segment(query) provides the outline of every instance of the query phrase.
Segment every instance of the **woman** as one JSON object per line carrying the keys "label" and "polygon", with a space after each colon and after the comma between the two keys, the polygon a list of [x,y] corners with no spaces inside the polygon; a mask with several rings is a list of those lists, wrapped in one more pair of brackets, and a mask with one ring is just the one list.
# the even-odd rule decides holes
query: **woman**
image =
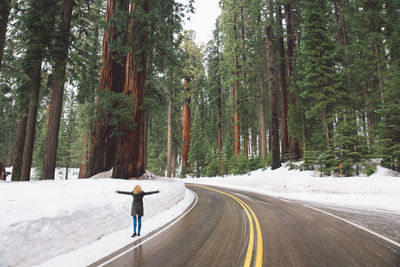
{"label": "woman", "polygon": [[132,195],[133,199],[131,211],[131,216],[133,216],[133,228],[134,234],[130,237],[134,237],[136,236],[136,229],[137,219],[138,221],[138,233],[137,235],[140,236],[141,226],[141,218],[144,214],[143,205],[143,196],[157,193],[161,192],[159,190],[155,191],[147,192],[142,191],[142,189],[140,185],[136,185],[133,190],[132,192],[122,191],[117,190],[114,192],[121,194]]}

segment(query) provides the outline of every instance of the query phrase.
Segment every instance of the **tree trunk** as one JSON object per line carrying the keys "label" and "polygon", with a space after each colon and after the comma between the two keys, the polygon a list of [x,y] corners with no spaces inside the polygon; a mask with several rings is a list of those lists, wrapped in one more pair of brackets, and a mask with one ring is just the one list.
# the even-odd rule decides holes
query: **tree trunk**
{"label": "tree trunk", "polygon": [[[340,27],[338,33],[338,38],[342,47],[344,47],[347,46],[347,35],[345,29],[344,18],[341,14],[342,8],[342,4],[341,0],[335,0],[334,3],[335,12],[337,23],[338,23]],[[346,54],[343,63],[342,63],[344,68],[348,68],[349,62],[348,57],[346,52]],[[348,85],[350,84],[350,75],[346,73]]]}
{"label": "tree trunk", "polygon": [[[37,23],[29,23],[25,24],[28,35],[28,44],[25,54],[23,64],[24,74],[28,77],[24,80],[20,90],[21,94],[23,95],[21,103],[17,103],[26,106],[28,110],[26,121],[26,127],[24,145],[22,159],[22,167],[20,180],[27,181],[30,179],[30,173],[32,165],[32,159],[34,144],[39,97],[41,78],[41,68],[46,46],[48,46],[51,38],[47,29],[47,26],[55,22],[55,16],[53,12],[55,5],[54,1],[35,0],[26,12],[26,17],[27,21],[33,20]],[[40,14],[40,19],[37,19],[38,14]]]}
{"label": "tree trunk", "polygon": [[331,128],[329,120],[328,114],[330,114],[330,110],[327,105],[323,111],[322,117],[324,126],[325,126],[326,138],[327,148],[331,147]]}
{"label": "tree trunk", "polygon": [[[129,97],[134,105],[131,111],[133,129],[129,129],[125,126],[123,127],[123,134],[118,141],[118,146],[116,154],[116,158],[113,170],[113,178],[122,178],[141,177],[145,172],[145,111],[143,105],[143,101],[145,96],[146,80],[146,51],[138,45],[145,45],[148,33],[144,32],[146,28],[143,23],[135,23],[131,20],[129,24],[130,37],[135,39],[131,52],[126,56],[126,66],[124,92],[127,97]],[[149,1],[145,0],[142,4],[141,8],[145,13],[149,13]],[[136,11],[136,4],[132,2],[131,9],[133,15]]]}
{"label": "tree trunk", "polygon": [[14,145],[14,148],[12,161],[13,165],[12,174],[12,181],[20,181],[21,179],[22,164],[24,145],[25,141],[26,129],[27,115],[28,109],[24,108],[21,115],[19,117]]}
{"label": "tree trunk", "polygon": [[368,140],[368,144],[371,146],[374,142],[373,124],[372,111],[370,98],[368,90],[368,86],[367,79],[364,84],[364,90],[365,106],[365,110],[367,118],[367,126]]}
{"label": "tree trunk", "polygon": [[56,163],[56,159],[58,143],[58,138],[63,99],[66,68],[66,62],[68,55],[70,30],[71,26],[72,11],[74,3],[74,0],[64,0],[60,26],[60,34],[57,46],[59,53],[56,55],[52,86],[53,84],[53,89],[51,99],[49,115],[48,127],[44,151],[45,149],[44,157],[43,174],[42,179],[54,179]]}
{"label": "tree trunk", "polygon": [[[385,109],[385,104],[383,86],[383,81],[381,67],[380,59],[379,55],[379,51],[377,43],[375,41],[374,45],[374,49],[376,60],[377,67],[378,73],[378,77],[380,93],[379,95],[380,97],[382,108]],[[385,122],[386,118],[385,113],[383,116],[383,119]]]}
{"label": "tree trunk", "polygon": [[235,131],[234,140],[235,155],[238,156],[240,152],[240,131],[239,118],[238,103],[239,97],[238,92],[239,88],[239,78],[238,65],[237,44],[237,33],[236,18],[234,14],[234,22],[233,27],[235,39],[234,42],[234,75],[235,79],[234,84],[234,127]]}
{"label": "tree trunk", "polygon": [[144,148],[144,170],[148,169],[147,168],[147,160],[148,156],[147,153],[148,131],[149,127],[148,118],[148,114],[145,113],[144,116]]}
{"label": "tree trunk", "polygon": [[30,181],[30,173],[32,165],[33,150],[34,146],[36,128],[36,124],[38,107],[39,95],[41,79],[41,68],[42,60],[37,60],[32,63],[30,73],[30,84],[31,94],[29,102],[28,114],[26,124],[26,131],[24,145],[22,165],[21,176],[22,181]]}
{"label": "tree trunk", "polygon": [[[120,93],[124,91],[125,73],[125,64],[126,58],[117,51],[113,51],[110,46],[110,44],[120,38],[124,29],[118,29],[114,26],[110,26],[107,30],[104,31],[103,37],[102,60],[102,66],[100,70],[99,87],[100,92],[109,90],[116,93]],[[89,177],[97,173],[103,172],[111,169],[114,163],[117,144],[117,137],[111,135],[115,129],[112,126],[107,124],[107,118],[99,118],[95,123],[93,131],[93,136],[86,176]],[[127,11],[129,3],[127,0],[107,0],[105,18],[105,23],[110,24],[115,14],[117,5],[121,11]]]}
{"label": "tree trunk", "polygon": [[[382,70],[385,66],[381,64],[381,60],[380,53],[382,50],[382,44],[378,44],[377,37],[372,38],[373,44],[373,53],[375,54],[376,62],[377,73],[377,77],[379,84],[379,96],[382,108],[385,109],[385,103],[383,87],[383,79]],[[371,17],[370,22],[370,35],[378,35],[382,31],[380,23],[377,18],[377,15],[380,11],[377,10],[378,4],[373,1],[367,1],[364,7],[367,13],[368,11]],[[383,121],[387,120],[386,119],[385,113],[383,113]]]}
{"label": "tree trunk", "polygon": [[86,168],[88,160],[88,150],[89,146],[88,142],[89,138],[89,133],[87,132],[84,137],[84,139],[82,151],[82,155],[80,167],[80,170],[78,178],[81,179],[86,177]]}
{"label": "tree trunk", "polygon": [[[70,114],[69,118],[68,129],[68,142],[71,143],[73,142],[72,137],[73,133],[72,130],[73,126],[72,125],[72,121],[75,120],[75,116],[72,114]],[[66,153],[66,174],[65,179],[67,180],[69,177],[69,169],[71,165],[71,154],[69,150]]]}
{"label": "tree trunk", "polygon": [[[294,54],[294,34],[293,29],[292,12],[290,3],[285,6],[285,10],[287,35],[288,63],[288,70],[289,92],[290,90],[289,97],[290,105],[294,107],[296,106],[296,98],[293,89],[294,70],[293,66]],[[291,136],[289,139],[290,154],[292,159],[296,160],[300,159],[302,154],[300,145],[297,138]]]}
{"label": "tree trunk", "polygon": [[287,113],[288,115],[287,97],[286,71],[285,55],[284,42],[283,34],[282,17],[281,6],[279,6],[278,11],[279,38],[280,65],[280,77],[281,99],[281,140],[282,162],[285,161],[285,158],[289,152],[288,130],[287,125]]}
{"label": "tree trunk", "polygon": [[248,152],[249,154],[248,150],[249,144],[248,145],[249,140],[248,135],[248,128],[246,127],[243,132],[244,132],[243,135],[243,152],[245,157],[248,157]]}
{"label": "tree trunk", "polygon": [[0,162],[0,180],[4,180],[5,182],[6,178],[6,173],[5,168],[2,162]]}
{"label": "tree trunk", "polygon": [[8,22],[9,13],[11,8],[11,0],[0,0],[0,69],[1,71],[2,61],[3,55],[6,37],[7,26]]}
{"label": "tree trunk", "polygon": [[[345,27],[344,17],[342,14],[342,9],[343,5],[341,0],[334,0],[334,6],[337,23],[338,23],[340,27],[338,31],[338,38],[340,43],[344,50],[344,57],[342,63],[346,78],[346,86],[345,93],[350,94],[351,79],[350,74],[348,70],[349,62],[349,58],[346,51],[347,45],[348,45],[347,40],[347,35]],[[346,106],[346,121],[349,125],[349,126],[353,128],[351,120],[357,116],[355,113],[354,103],[351,100]],[[345,145],[346,149],[349,149],[352,153],[356,151],[356,144],[348,144],[350,145]],[[352,135],[357,139],[358,134],[356,129],[353,129],[352,130]],[[355,155],[356,158],[354,163],[359,161]],[[358,165],[357,167],[357,173],[358,171]]]}
{"label": "tree trunk", "polygon": [[253,127],[251,130],[251,141],[252,155],[257,155],[257,132],[256,127]]}
{"label": "tree trunk", "polygon": [[190,78],[185,76],[184,80],[184,84],[186,93],[186,97],[184,106],[183,107],[182,128],[182,138],[183,142],[182,151],[182,169],[186,171],[189,167],[188,161],[189,157],[190,145],[190,140],[191,122],[191,118],[190,101],[191,103],[190,88],[189,84],[190,82]]}
{"label": "tree trunk", "polygon": [[267,147],[266,126],[266,120],[265,116],[266,112],[266,100],[265,91],[264,80],[261,72],[259,71],[257,75],[259,90],[260,97],[259,110],[259,122],[260,128],[259,126],[260,146],[260,152],[263,159],[266,160],[267,158]]}
{"label": "tree trunk", "polygon": [[274,169],[279,168],[281,165],[280,161],[279,130],[278,102],[277,95],[277,85],[275,77],[275,63],[274,56],[273,37],[272,28],[269,24],[266,29],[267,41],[267,56],[268,74],[269,96],[270,111],[271,125],[271,144],[272,160],[272,164],[271,168]]}
{"label": "tree trunk", "polygon": [[168,124],[168,131],[167,136],[168,134],[167,145],[167,177],[171,177],[171,172],[172,154],[172,101],[171,97],[169,97],[168,112],[168,120],[167,118]]}
{"label": "tree trunk", "polygon": [[172,157],[172,177],[176,177],[176,167],[177,157],[178,153],[177,148],[175,145],[173,150]]}
{"label": "tree trunk", "polygon": [[218,80],[218,97],[217,101],[218,117],[218,155],[218,159],[221,154],[222,148],[222,129],[221,125],[222,117],[222,100],[221,85],[219,79]]}
{"label": "tree trunk", "polygon": [[[242,86],[244,95],[242,96],[246,99],[247,99],[249,91],[247,84],[246,60],[246,48],[245,31],[244,24],[245,26],[244,17],[243,0],[241,0],[241,12],[240,17],[241,21],[240,26],[240,34],[242,46],[242,54],[241,52],[242,60],[241,70],[242,74]],[[249,151],[248,152],[249,144],[248,146],[249,138],[249,128],[246,119],[248,116],[248,112],[247,107],[245,104],[242,109],[243,138],[243,152],[246,157],[248,157]]]}

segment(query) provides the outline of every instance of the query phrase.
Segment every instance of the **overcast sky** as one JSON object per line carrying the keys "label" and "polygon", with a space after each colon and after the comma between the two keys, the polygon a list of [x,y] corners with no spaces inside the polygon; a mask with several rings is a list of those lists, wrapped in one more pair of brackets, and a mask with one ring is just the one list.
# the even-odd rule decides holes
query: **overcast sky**
{"label": "overcast sky", "polygon": [[[196,30],[196,41],[198,44],[202,43],[206,44],[212,37],[212,32],[215,28],[215,22],[220,13],[220,9],[218,4],[219,0],[195,0],[194,6],[195,8],[195,13],[190,15],[190,21],[185,21],[184,29]],[[183,3],[187,3],[187,0],[178,0]]]}

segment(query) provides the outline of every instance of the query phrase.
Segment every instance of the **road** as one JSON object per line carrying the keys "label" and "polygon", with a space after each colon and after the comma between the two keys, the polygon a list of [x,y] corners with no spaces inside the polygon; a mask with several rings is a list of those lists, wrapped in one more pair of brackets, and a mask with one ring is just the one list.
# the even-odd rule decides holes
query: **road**
{"label": "road", "polygon": [[162,233],[143,238],[93,264],[93,266],[230,266],[400,266],[400,247],[398,243],[362,229],[357,225],[326,213],[321,207],[316,208],[298,202],[290,201],[242,191],[231,190],[208,186],[186,185],[198,195],[198,201],[188,214]]}

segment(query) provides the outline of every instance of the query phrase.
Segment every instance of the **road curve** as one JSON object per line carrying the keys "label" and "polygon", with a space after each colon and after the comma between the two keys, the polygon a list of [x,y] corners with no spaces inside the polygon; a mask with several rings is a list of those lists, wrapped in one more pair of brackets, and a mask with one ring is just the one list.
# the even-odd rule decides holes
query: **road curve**
{"label": "road curve", "polygon": [[[194,185],[186,185],[198,195],[198,201],[195,207],[185,216],[166,231],[141,244],[147,237],[138,240],[126,248],[129,252],[119,251],[93,264],[93,266],[231,266],[390,266],[400,266],[400,247],[381,238],[332,216],[298,203],[285,201],[275,198],[248,192],[218,188],[209,186],[201,187]],[[125,255],[120,257],[116,256],[121,253]]]}

